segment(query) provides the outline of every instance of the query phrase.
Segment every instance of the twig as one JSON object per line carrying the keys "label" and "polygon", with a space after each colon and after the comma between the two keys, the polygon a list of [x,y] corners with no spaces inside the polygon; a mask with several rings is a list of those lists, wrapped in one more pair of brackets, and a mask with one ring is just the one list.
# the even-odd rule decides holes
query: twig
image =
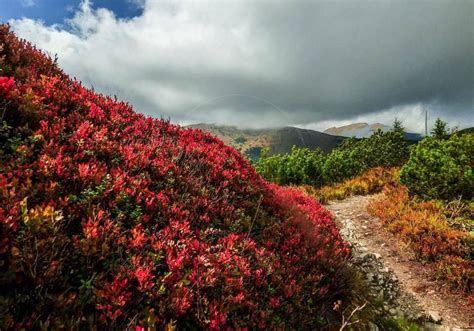
{"label": "twig", "polygon": [[262,199],[263,199],[263,194],[261,194],[259,198],[258,205],[257,204],[257,209],[254,216],[248,232],[246,238],[247,239],[249,237],[254,224],[257,216],[258,214]]}
{"label": "twig", "polygon": [[345,327],[358,323],[360,320],[358,320],[351,322],[350,321],[354,314],[359,311],[363,309],[367,304],[367,302],[365,302],[362,306],[358,306],[352,311],[347,320],[346,322],[345,318],[343,313],[342,316],[342,324],[340,329],[338,330],[340,331],[344,330]]}
{"label": "twig", "polygon": [[3,110],[2,115],[0,120],[3,121],[3,119],[5,115],[7,107],[10,103],[10,101],[5,102],[3,104],[3,108],[2,106]]}

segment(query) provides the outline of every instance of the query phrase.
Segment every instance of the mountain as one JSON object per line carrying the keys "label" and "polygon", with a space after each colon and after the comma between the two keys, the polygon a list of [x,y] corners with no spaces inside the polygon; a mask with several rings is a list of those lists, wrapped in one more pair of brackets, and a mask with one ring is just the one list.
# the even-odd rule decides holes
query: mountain
{"label": "mountain", "polygon": [[348,137],[364,138],[370,136],[374,132],[379,129],[383,131],[387,131],[391,128],[389,126],[379,123],[370,124],[366,123],[355,123],[347,125],[338,127],[332,127],[325,130],[324,133],[332,135]]}
{"label": "mountain", "polygon": [[[389,131],[392,127],[390,126],[379,123],[367,124],[369,123],[354,123],[348,125],[337,127],[332,127],[325,130],[324,133],[332,135],[347,137],[365,138],[373,134],[376,130]],[[412,141],[417,141],[422,140],[423,136],[417,133],[405,132],[405,139]]]}
{"label": "mountain", "polygon": [[345,137],[336,136],[313,130],[296,128],[297,127],[289,127],[261,129],[240,129],[234,126],[228,126],[202,123],[189,126],[210,133],[223,141],[228,145],[232,146],[242,153],[250,156],[251,158],[256,159],[260,156],[260,152],[262,148],[269,148],[270,154],[283,153],[289,152],[293,146],[302,147],[313,149],[318,147],[325,152],[328,153],[345,139]]}

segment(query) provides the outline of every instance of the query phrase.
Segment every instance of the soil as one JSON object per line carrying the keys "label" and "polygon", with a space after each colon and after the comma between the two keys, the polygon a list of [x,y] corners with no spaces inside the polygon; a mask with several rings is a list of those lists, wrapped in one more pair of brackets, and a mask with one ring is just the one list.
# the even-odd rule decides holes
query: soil
{"label": "soil", "polygon": [[395,318],[401,317],[421,324],[423,329],[430,330],[474,330],[474,306],[468,304],[465,297],[449,292],[445,284],[434,279],[432,265],[415,260],[414,256],[394,236],[386,230],[378,219],[369,215],[366,210],[367,202],[375,196],[355,196],[344,200],[331,202],[326,206],[333,214],[341,233],[351,244],[353,248],[353,262],[362,272],[373,296],[380,298],[382,312]]}

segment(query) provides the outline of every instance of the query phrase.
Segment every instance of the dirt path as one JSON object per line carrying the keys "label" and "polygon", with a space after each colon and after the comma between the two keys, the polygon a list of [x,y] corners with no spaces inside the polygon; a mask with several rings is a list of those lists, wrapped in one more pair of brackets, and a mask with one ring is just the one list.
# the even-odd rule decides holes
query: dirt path
{"label": "dirt path", "polygon": [[414,320],[427,321],[425,328],[429,330],[454,330],[465,329],[474,330],[474,307],[468,306],[466,301],[460,297],[447,293],[445,285],[432,280],[430,266],[414,260],[412,255],[395,240],[393,235],[387,232],[382,226],[380,221],[367,213],[366,206],[371,196],[355,196],[348,199],[329,203],[326,207],[332,211],[343,236],[354,246],[354,262],[363,269],[366,279],[371,284],[371,291],[384,302],[382,309],[395,317],[403,317]]}

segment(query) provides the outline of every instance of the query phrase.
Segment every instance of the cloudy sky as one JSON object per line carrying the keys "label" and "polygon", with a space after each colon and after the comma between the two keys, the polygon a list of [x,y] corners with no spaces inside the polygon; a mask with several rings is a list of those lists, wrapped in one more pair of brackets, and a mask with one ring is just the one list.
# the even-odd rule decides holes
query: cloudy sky
{"label": "cloudy sky", "polygon": [[62,68],[96,90],[129,101],[137,111],[156,117],[165,117],[182,124],[202,122],[230,124],[248,127],[262,127],[292,125],[323,130],[331,126],[363,121],[389,124],[398,116],[411,131],[422,132],[424,127],[424,111],[428,111],[430,122],[439,116],[448,121],[451,126],[467,127],[474,126],[474,1],[323,1],[319,2],[281,1],[203,1],[195,2],[144,0],[0,0],[0,20],[9,22],[18,35],[31,41],[50,55],[57,54]]}

